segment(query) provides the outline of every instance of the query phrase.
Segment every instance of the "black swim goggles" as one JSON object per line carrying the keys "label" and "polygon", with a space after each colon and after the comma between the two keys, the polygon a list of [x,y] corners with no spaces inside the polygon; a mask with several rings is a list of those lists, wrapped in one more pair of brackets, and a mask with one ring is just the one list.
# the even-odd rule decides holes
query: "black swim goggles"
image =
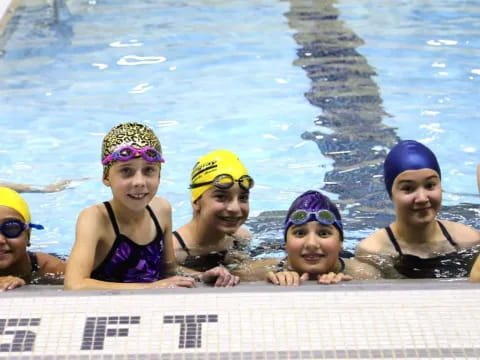
{"label": "black swim goggles", "polygon": [[325,209],[320,210],[312,212],[300,209],[293,212],[289,217],[286,225],[288,227],[293,224],[294,225],[301,225],[306,223],[310,221],[316,221],[324,225],[337,225],[338,229],[342,229],[342,225],[341,221],[337,219],[334,213],[329,210]]}
{"label": "black swim goggles", "polygon": [[40,230],[45,228],[42,225],[29,223],[28,224],[16,219],[11,219],[13,220],[8,220],[4,222],[0,225],[0,232],[4,237],[9,238],[16,238],[20,236],[22,232],[31,228],[39,229]]}
{"label": "black swim goggles", "polygon": [[216,188],[224,190],[229,189],[233,186],[236,181],[239,184],[240,188],[247,191],[251,189],[254,185],[254,180],[249,175],[245,175],[241,176],[237,181],[229,174],[219,174],[211,181],[193,184],[190,184],[189,188],[192,189],[207,185],[213,184]]}

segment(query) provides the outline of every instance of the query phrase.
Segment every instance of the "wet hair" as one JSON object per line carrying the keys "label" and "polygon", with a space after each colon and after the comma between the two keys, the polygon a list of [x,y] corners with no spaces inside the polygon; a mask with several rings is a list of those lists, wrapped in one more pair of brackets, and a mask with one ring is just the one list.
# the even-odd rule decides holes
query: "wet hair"
{"label": "wet hair", "polygon": [[441,179],[441,173],[439,165],[435,155],[428,147],[414,140],[404,140],[394,146],[388,154],[384,162],[384,180],[387,192],[392,199],[392,189],[395,178],[401,173],[408,170],[417,170],[427,168],[436,171]]}

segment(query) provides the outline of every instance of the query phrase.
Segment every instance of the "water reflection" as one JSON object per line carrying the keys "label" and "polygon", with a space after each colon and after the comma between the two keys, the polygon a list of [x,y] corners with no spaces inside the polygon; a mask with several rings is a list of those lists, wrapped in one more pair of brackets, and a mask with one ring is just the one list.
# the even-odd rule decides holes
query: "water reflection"
{"label": "water reflection", "polygon": [[[294,38],[298,45],[297,58],[293,64],[302,67],[311,81],[311,87],[305,95],[309,102],[319,108],[319,114],[316,121],[317,130],[303,133],[302,139],[315,142],[322,154],[333,160],[333,169],[326,173],[323,190],[338,196],[337,203],[341,206],[347,240],[343,247],[352,252],[357,242],[375,229],[387,226],[394,218],[393,207],[384,187],[383,178],[383,161],[389,149],[400,140],[395,128],[386,125],[384,119],[390,116],[382,107],[382,100],[378,84],[373,80],[376,75],[375,70],[357,50],[365,42],[339,19],[339,10],[335,7],[336,1],[290,0],[291,8],[285,15],[291,28],[295,30]],[[266,212],[249,224],[259,233],[259,248],[276,253],[282,248],[281,239],[274,245],[269,245],[273,229],[281,229],[284,212]],[[454,206],[443,206],[441,218],[465,223],[479,228],[478,205],[462,204]]]}

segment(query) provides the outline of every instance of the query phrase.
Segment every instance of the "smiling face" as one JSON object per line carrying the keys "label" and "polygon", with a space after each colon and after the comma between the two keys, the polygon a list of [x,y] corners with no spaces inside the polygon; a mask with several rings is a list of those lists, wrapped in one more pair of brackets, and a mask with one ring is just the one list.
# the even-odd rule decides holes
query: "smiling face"
{"label": "smiling face", "polygon": [[442,196],[442,190],[440,178],[438,173],[431,169],[422,169],[418,170],[408,170],[401,173],[395,178],[392,188],[392,201],[395,207],[397,218],[398,221],[411,225],[420,225],[434,221],[441,206]]}
{"label": "smiling face", "polygon": [[[6,238],[0,231],[0,273],[16,273],[15,270],[21,268],[20,262],[28,261],[27,252],[27,247],[29,244],[28,231],[23,231],[17,238]],[[24,221],[23,217],[15,210],[5,206],[0,206],[0,225],[1,225],[10,220],[17,220]]]}
{"label": "smiling face", "polygon": [[339,255],[342,248],[342,243],[340,233],[336,227],[332,225],[323,225],[316,221],[311,221],[301,225],[293,225],[289,227],[286,236],[286,249],[288,257],[288,264],[293,270],[301,274],[306,272],[312,275],[324,274],[335,270]]}
{"label": "smiling face", "polygon": [[103,181],[105,185],[111,187],[114,200],[133,211],[142,211],[151,201],[157,192],[160,181],[160,164],[157,162],[149,162],[141,158],[136,158],[125,162],[115,161],[112,165]]}
{"label": "smiling face", "polygon": [[214,186],[203,193],[193,204],[194,211],[200,222],[205,224],[207,228],[226,234],[231,234],[235,233],[248,217],[249,213],[249,191],[240,188],[237,182],[230,189],[219,189]]}

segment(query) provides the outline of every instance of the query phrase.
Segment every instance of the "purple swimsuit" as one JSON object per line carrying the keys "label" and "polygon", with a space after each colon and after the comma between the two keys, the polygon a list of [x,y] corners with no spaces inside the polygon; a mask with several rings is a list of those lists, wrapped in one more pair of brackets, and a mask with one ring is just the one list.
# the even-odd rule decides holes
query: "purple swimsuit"
{"label": "purple swimsuit", "polygon": [[119,228],[112,207],[108,202],[104,202],[107,211],[116,235],[115,241],[106,257],[98,267],[94,269],[91,275],[92,279],[111,282],[122,282],[127,283],[140,282],[153,282],[164,278],[163,258],[164,238],[162,230],[158,221],[151,208],[147,205],[147,209],[155,225],[157,233],[155,238],[149,243],[145,245],[139,245],[126,236],[120,233]]}

